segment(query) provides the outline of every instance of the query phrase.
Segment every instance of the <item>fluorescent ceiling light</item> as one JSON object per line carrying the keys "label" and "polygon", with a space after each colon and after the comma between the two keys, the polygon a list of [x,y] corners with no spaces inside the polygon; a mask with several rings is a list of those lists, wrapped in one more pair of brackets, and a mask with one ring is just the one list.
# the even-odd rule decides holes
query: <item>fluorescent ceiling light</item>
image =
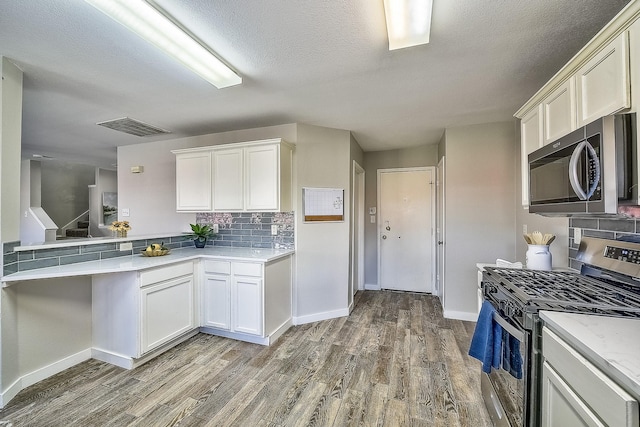
{"label": "fluorescent ceiling light", "polygon": [[385,13],[389,43],[389,50],[393,50],[423,44],[429,43],[432,9],[432,4],[433,0],[384,0]]}
{"label": "fluorescent ceiling light", "polygon": [[218,88],[222,88],[242,83],[242,78],[229,68],[208,49],[188,34],[170,18],[143,0],[84,0],[168,54],[200,76]]}

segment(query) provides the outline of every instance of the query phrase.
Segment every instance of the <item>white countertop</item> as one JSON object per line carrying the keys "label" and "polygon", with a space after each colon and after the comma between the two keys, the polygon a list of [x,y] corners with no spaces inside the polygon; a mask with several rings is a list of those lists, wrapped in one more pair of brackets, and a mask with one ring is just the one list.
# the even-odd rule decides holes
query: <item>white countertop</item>
{"label": "white countertop", "polygon": [[192,247],[188,248],[174,249],[168,255],[156,257],[145,257],[139,254],[94,261],[23,271],[2,277],[3,286],[7,286],[15,282],[30,280],[102,274],[130,271],[137,271],[193,259],[204,258],[217,258],[244,261],[270,262],[293,254],[294,250],[275,249],[225,248],[220,247],[204,248],[203,249]]}
{"label": "white countertop", "polygon": [[548,327],[558,334],[588,359],[623,387],[640,399],[640,319],[624,318],[616,318],[582,314],[541,311],[540,316]]}

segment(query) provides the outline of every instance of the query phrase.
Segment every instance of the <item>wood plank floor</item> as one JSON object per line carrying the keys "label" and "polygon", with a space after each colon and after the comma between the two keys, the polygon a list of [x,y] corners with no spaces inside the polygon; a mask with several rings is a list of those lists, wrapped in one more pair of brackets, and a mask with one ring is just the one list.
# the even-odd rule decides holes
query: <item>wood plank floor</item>
{"label": "wood plank floor", "polygon": [[203,334],[198,335],[134,370],[129,371],[94,360],[87,361],[23,390],[0,413],[0,426],[341,426],[491,426],[480,395],[479,363],[466,355],[474,323],[443,319],[439,300],[435,296],[386,291],[366,291],[356,294],[356,307],[350,316],[293,327],[272,346],[266,347]]}

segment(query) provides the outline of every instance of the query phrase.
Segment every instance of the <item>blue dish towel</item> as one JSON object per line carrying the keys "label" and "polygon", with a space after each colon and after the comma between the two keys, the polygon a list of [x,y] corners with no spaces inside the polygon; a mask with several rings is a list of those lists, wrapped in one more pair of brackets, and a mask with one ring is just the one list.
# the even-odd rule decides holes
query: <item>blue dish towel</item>
{"label": "blue dish towel", "polygon": [[501,364],[502,354],[502,328],[498,323],[493,320],[494,307],[488,302],[484,301],[476,324],[469,351],[469,355],[482,361],[482,370],[487,373],[491,372],[491,367],[499,368]]}
{"label": "blue dish towel", "polygon": [[502,347],[502,368],[513,376],[518,379],[522,379],[522,358],[520,352],[520,341],[514,337],[505,330],[504,329],[502,339],[503,343]]}

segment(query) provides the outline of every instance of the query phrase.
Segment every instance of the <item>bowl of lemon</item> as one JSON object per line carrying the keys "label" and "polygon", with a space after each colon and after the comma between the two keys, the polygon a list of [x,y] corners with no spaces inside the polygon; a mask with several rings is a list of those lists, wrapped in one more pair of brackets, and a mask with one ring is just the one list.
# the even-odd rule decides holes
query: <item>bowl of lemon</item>
{"label": "bowl of lemon", "polygon": [[141,256],[151,257],[167,255],[170,251],[170,249],[164,246],[164,243],[159,244],[157,243],[152,243],[145,249],[141,251]]}

